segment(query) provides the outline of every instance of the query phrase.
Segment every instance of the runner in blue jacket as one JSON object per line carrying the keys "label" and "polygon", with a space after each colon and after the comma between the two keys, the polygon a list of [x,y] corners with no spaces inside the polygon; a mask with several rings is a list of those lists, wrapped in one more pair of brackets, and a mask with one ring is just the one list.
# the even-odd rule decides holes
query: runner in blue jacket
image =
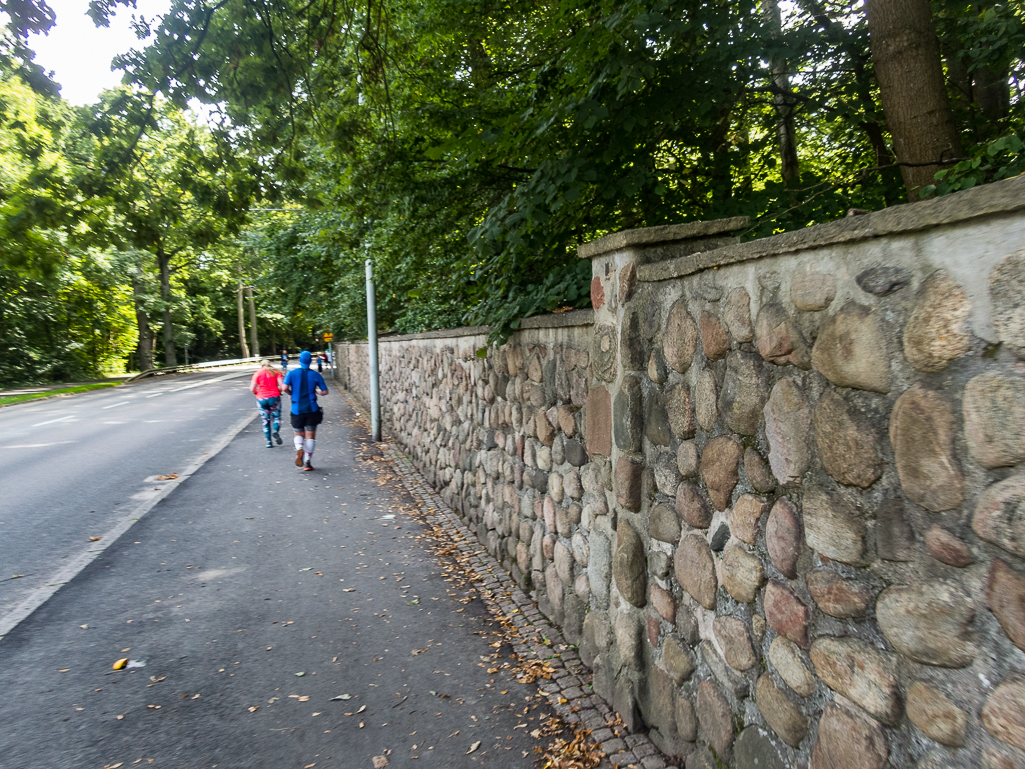
{"label": "runner in blue jacket", "polygon": [[311,459],[315,448],[316,427],[323,421],[323,412],[317,401],[317,395],[328,395],[328,388],[321,374],[310,369],[312,354],[305,350],[299,354],[300,368],[289,371],[284,379],[283,391],[291,395],[291,423],[295,433],[294,444],[296,451],[295,465],[306,471],[312,471]]}

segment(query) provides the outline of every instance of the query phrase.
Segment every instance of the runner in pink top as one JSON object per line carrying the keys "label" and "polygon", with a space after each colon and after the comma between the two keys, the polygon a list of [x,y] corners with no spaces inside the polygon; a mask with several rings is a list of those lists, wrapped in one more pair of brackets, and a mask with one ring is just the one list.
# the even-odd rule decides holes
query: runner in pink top
{"label": "runner in pink top", "polygon": [[265,360],[261,363],[261,368],[253,375],[250,388],[256,397],[260,411],[267,448],[273,448],[272,436],[279,446],[283,443],[279,433],[280,419],[281,386],[283,379],[282,374],[276,370],[269,361]]}

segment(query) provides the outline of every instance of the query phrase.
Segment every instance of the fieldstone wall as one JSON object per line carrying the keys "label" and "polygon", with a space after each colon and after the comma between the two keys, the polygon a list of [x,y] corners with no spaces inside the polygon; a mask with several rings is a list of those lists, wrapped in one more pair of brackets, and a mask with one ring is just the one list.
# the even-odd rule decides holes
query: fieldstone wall
{"label": "fieldstone wall", "polygon": [[[942,198],[744,244],[732,238],[747,222],[728,220],[618,233],[579,249],[593,264],[593,325],[522,331],[483,360],[474,356],[486,336],[382,342],[382,394],[388,428],[522,585],[533,588],[543,611],[560,623],[594,673],[594,685],[633,730],[646,729],[661,750],[696,768],[1025,767],[1025,177]],[[354,362],[347,379],[359,392]]]}

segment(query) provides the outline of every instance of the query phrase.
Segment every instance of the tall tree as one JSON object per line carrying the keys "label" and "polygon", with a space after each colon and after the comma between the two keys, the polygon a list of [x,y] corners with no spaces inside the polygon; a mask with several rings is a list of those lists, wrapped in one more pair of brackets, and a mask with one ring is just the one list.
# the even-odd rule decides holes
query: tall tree
{"label": "tall tree", "polygon": [[[88,127],[94,142],[95,164],[80,178],[80,183],[107,206],[107,237],[117,245],[146,251],[153,256],[159,278],[164,362],[167,367],[177,365],[172,276],[181,263],[198,260],[207,248],[240,231],[253,191],[252,180],[229,147],[220,146],[212,133],[165,100],[155,99],[124,88],[105,94],[105,101]],[[140,341],[148,336],[148,322],[138,310]]]}
{"label": "tall tree", "polygon": [[919,199],[919,189],[933,183],[936,173],[948,167],[961,156],[961,143],[948,98],[936,32],[929,0],[866,0],[873,59],[879,83],[882,104],[905,186],[912,201]]}
{"label": "tall tree", "polygon": [[769,55],[774,108],[777,116],[777,132],[781,162],[781,176],[785,182],[791,182],[800,177],[800,168],[797,149],[797,139],[793,113],[793,98],[787,61],[782,46],[782,23],[781,14],[777,0],[762,0],[761,11],[766,25],[775,44]]}

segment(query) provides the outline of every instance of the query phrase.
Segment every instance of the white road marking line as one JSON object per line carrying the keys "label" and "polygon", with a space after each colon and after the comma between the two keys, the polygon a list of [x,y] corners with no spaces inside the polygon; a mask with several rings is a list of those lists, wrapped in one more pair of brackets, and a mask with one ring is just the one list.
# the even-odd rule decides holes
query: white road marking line
{"label": "white road marking line", "polygon": [[153,394],[145,396],[147,398],[157,397],[164,394],[164,392],[158,392]]}
{"label": "white road marking line", "polygon": [[114,408],[119,406],[124,405],[130,402],[131,401],[126,401],[128,400],[116,403],[101,407],[101,410],[105,410]]}
{"label": "white road marking line", "polygon": [[32,427],[38,427],[58,422],[69,420],[74,418],[78,415],[73,414],[46,421],[32,425]]}
{"label": "white road marking line", "polygon": [[169,392],[178,392],[212,383],[219,382],[239,377],[252,375],[252,371],[245,371],[241,372],[235,372],[199,382],[194,383],[170,390]]}
{"label": "white road marking line", "polygon": [[57,441],[59,442],[32,444],[13,445],[5,446],[0,446],[0,449],[23,449],[49,447],[56,445],[75,443],[77,441]]}

